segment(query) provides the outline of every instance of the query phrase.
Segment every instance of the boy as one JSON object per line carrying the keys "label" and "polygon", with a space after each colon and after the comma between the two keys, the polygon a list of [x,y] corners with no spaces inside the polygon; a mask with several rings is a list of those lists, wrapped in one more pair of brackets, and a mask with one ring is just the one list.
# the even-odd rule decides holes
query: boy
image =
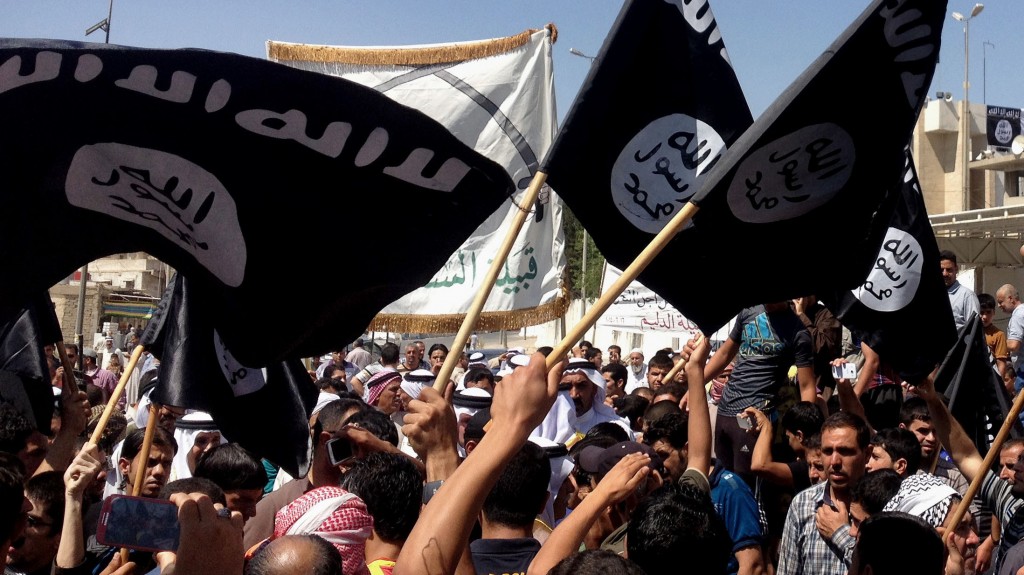
{"label": "boy", "polygon": [[[996,305],[995,299],[991,294],[983,293],[978,295],[980,314],[987,344],[990,351],[990,362],[1004,380],[1009,360],[1009,354],[1006,333],[995,326],[992,322]],[[1012,386],[1008,391],[1013,395]]]}

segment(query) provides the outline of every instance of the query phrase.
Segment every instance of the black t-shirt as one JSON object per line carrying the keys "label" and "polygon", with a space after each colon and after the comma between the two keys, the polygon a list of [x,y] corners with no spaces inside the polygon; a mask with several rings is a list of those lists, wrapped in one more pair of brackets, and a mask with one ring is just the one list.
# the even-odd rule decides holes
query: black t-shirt
{"label": "black t-shirt", "polygon": [[479,539],[470,543],[470,549],[475,570],[478,575],[504,575],[525,574],[530,564],[541,548],[541,544],[535,538],[498,539]]}

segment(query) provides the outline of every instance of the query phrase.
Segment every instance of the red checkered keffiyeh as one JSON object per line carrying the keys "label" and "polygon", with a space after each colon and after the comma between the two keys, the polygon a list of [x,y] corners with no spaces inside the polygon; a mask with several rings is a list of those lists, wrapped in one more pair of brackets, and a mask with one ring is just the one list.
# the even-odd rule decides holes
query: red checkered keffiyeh
{"label": "red checkered keffiyeh", "polygon": [[369,391],[368,392],[367,404],[375,407],[381,394],[391,382],[402,377],[397,371],[386,370],[377,373],[370,377],[365,384]]}
{"label": "red checkered keffiyeh", "polygon": [[364,502],[357,496],[338,487],[324,486],[310,491],[277,512],[275,517],[274,538],[286,535],[313,534],[322,537],[335,546],[342,555],[344,574],[367,574],[364,555],[365,542],[372,532],[373,522]]}

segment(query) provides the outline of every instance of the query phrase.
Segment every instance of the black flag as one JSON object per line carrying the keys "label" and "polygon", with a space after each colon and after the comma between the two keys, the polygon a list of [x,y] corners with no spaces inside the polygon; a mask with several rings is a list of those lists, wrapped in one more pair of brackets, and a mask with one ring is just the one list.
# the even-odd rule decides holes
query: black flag
{"label": "black flag", "polygon": [[35,422],[38,429],[49,435],[54,403],[49,367],[44,352],[44,345],[56,344],[64,339],[48,293],[44,290],[32,298],[14,319],[0,327],[0,397],[3,401],[14,404],[26,417]]}
{"label": "black flag", "polygon": [[[946,396],[950,411],[974,442],[980,453],[987,453],[996,433],[1006,419],[1010,409],[1011,400],[1001,378],[989,362],[989,353],[980,316],[973,314],[963,326],[935,376],[934,383],[935,389]],[[1011,431],[1011,437],[1022,437],[1024,431],[1019,418],[1015,418]]]}
{"label": "black flag", "polygon": [[671,2],[632,0],[625,3],[549,152],[542,170],[548,174],[547,180],[588,231],[608,262],[624,270],[696,191],[724,152],[752,123],[752,117],[731,64],[718,26],[707,1],[699,8]]}
{"label": "black flag", "polygon": [[[897,193],[907,146],[937,63],[946,2],[926,0],[874,1],[850,26],[719,159],[690,201],[701,207],[690,227],[680,232],[639,276],[640,281],[674,305],[706,333],[714,332],[744,307],[857,286],[867,275],[870,257],[881,239],[871,221],[888,218],[886,197]],[[657,158],[666,149],[676,149],[668,139],[660,150],[636,150],[635,160],[655,159],[649,171],[674,185],[680,177]],[[650,190],[639,188],[631,178],[615,183],[639,200],[655,197]],[[584,172],[594,156],[577,149],[578,167],[561,175],[563,181]],[[657,90],[658,75],[646,75],[650,91]],[[660,201],[652,211],[675,212]],[[625,108],[618,113],[625,116],[643,112]],[[580,202],[591,201],[590,195],[575,198]],[[852,264],[838,266],[837,256]]]}
{"label": "black flag", "polygon": [[[506,170],[465,145],[436,121],[371,89],[343,79],[244,56],[196,49],[156,50],[50,40],[0,39],[0,241],[4,246],[6,275],[0,276],[0,321],[8,321],[30,295],[46,289],[86,262],[112,253],[145,251],[183,273],[217,319],[217,328],[239,358],[252,365],[320,354],[353,341],[383,306],[427,282],[461,243],[511,194],[512,184]],[[310,263],[323,261],[322,254],[357,245],[367,246],[357,263],[358,282],[347,268],[329,265],[310,273]],[[429,236],[431,246],[397,268],[389,255]]]}
{"label": "black flag", "polygon": [[901,193],[893,198],[897,201],[890,220],[884,223],[881,241],[876,245],[869,273],[858,288],[819,294],[820,298],[838,319],[898,372],[902,378],[912,382],[930,373],[945,356],[957,337],[947,290],[943,282],[939,266],[939,250],[927,214],[912,158],[908,151]]}
{"label": "black flag", "polygon": [[165,292],[157,309],[141,338],[141,343],[160,360],[158,383],[150,397],[157,403],[208,411],[225,437],[280,466],[295,477],[305,476],[310,463],[311,448],[308,420],[319,392],[301,362],[297,359],[272,363],[264,368],[246,366],[238,362],[225,345],[211,319],[213,315],[201,298],[196,298],[190,282],[177,273]]}

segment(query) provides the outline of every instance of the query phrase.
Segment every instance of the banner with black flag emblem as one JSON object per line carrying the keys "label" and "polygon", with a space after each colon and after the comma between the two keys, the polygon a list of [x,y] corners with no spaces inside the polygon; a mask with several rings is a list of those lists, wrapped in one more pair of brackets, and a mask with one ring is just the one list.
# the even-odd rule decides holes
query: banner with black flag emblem
{"label": "banner with black flag emblem", "polygon": [[[997,432],[1007,418],[1012,401],[999,375],[989,362],[989,352],[980,316],[972,314],[955,339],[934,378],[934,389],[947,397],[950,411],[974,442],[980,453],[987,453]],[[1016,417],[1010,432],[1011,437],[1024,437],[1024,427]]]}
{"label": "banner with black flag emblem", "polygon": [[542,168],[552,189],[568,204],[608,261],[624,270],[695,192],[726,149],[752,124],[752,117],[730,61],[722,35],[708,2],[699,7],[677,2],[630,0],[624,4],[559,132]]}
{"label": "banner with black flag emblem", "polygon": [[943,358],[957,336],[947,290],[943,282],[939,266],[939,249],[929,221],[913,161],[908,151],[906,155],[905,173],[890,221],[885,224],[882,241],[877,244],[871,270],[858,288],[819,294],[819,298],[846,327],[867,344],[904,379],[912,382],[929,374]]}
{"label": "banner with black flag emblem", "polygon": [[[689,226],[680,232],[637,278],[645,285],[661,295],[708,334],[714,332],[744,307],[857,286],[863,281],[882,237],[870,224],[878,218],[887,219],[885,198],[898,193],[905,152],[938,60],[946,1],[908,0],[897,3],[875,0],[739,139],[723,151],[690,201],[700,207]],[[682,142],[669,136],[660,148],[631,149],[626,138],[613,141],[596,137],[593,147],[583,142],[571,149],[558,143],[547,163],[551,183],[575,212],[578,204],[601,201],[606,189],[645,203],[650,212],[665,215],[677,211],[675,199],[656,200],[652,190],[631,174],[644,172],[674,188],[680,178],[660,156]],[[555,185],[555,171],[562,182],[570,182],[601,163],[594,160],[621,152],[636,162],[651,162],[616,179],[607,173],[602,186]],[[661,75],[648,75],[650,100],[659,98]],[[705,145],[698,156],[673,156],[681,160],[712,159],[714,147]],[[604,224],[611,241],[620,241],[622,230]],[[863,86],[871,86],[871,113],[866,113]],[[624,117],[644,112],[624,108],[617,112]],[[613,152],[600,152],[598,144],[610,147]],[[837,255],[850,264],[836,266]],[[604,129],[598,117],[588,122]],[[570,123],[562,130],[570,133],[576,126]],[[737,249],[721,249],[726,242]],[[602,230],[587,227],[596,236]],[[640,75],[624,76],[620,82]]]}
{"label": "banner with black flag emblem", "polygon": [[33,297],[15,318],[0,327],[0,400],[10,403],[36,424],[37,429],[49,434],[54,406],[54,398],[44,347],[64,340],[49,294],[45,290]]}
{"label": "banner with black flag emblem", "polygon": [[[456,248],[511,195],[513,184],[504,168],[465,145],[438,122],[375,91],[350,81],[235,54],[193,49],[161,50],[50,40],[0,39],[0,241],[5,247],[4,273],[0,274],[0,322],[8,321],[31,295],[48,288],[85,263],[113,253],[142,251],[154,255],[188,277],[195,296],[204,298],[220,332],[237,357],[252,365],[321,354],[354,341],[383,306],[429,281]],[[338,226],[324,225],[323,216],[333,210],[345,217],[345,237],[372,243],[374,254],[359,261],[359,282],[351,282],[350,270],[328,265],[310,277],[309,257],[339,244]],[[388,256],[406,247],[411,235],[391,233],[391,226],[413,224],[417,235],[430,236],[430,246],[397,270]],[[391,206],[401,206],[411,221],[395,220]]]}
{"label": "banner with black flag emblem", "polygon": [[225,437],[280,466],[295,477],[305,476],[311,460],[311,448],[308,420],[319,393],[301,362],[297,359],[271,363],[264,368],[243,366],[229,350],[212,322],[213,312],[200,297],[196,297],[190,281],[177,273],[165,292],[153,317],[140,339],[141,343],[160,360],[158,382],[151,395],[152,400],[159,403],[209,412]]}

